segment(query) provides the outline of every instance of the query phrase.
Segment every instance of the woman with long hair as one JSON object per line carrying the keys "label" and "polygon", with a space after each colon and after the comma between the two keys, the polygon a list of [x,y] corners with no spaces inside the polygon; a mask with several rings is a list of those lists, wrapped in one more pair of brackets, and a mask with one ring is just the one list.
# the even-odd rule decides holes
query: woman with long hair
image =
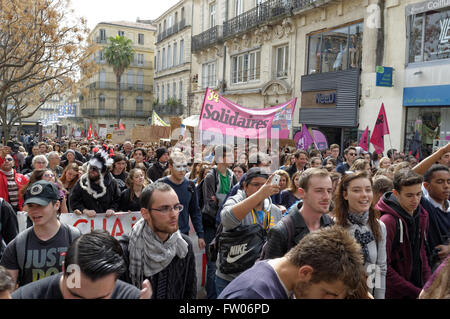
{"label": "woman with long hair", "polygon": [[143,190],[147,184],[144,171],[139,168],[133,168],[129,173],[126,182],[127,188],[121,193],[119,205],[119,210],[125,212],[129,211],[133,212],[140,211],[140,197]]}
{"label": "woman with long hair", "polygon": [[[206,176],[208,172],[211,168],[211,165],[208,163],[202,163],[202,165],[200,167],[198,177],[196,182],[196,186],[198,186],[200,183]],[[198,191],[200,191],[199,189]]]}
{"label": "woman with long hair", "polygon": [[277,205],[281,208],[283,212],[287,211],[287,207],[282,206],[281,201],[281,194],[285,189],[289,189],[291,185],[291,180],[290,182],[289,174],[284,170],[279,169],[273,173],[280,176],[280,180],[278,185],[281,191],[277,194],[271,195],[272,202],[276,205]]}
{"label": "woman with long hair", "polygon": [[142,148],[137,148],[132,151],[130,162],[131,169],[135,168],[137,164],[142,163],[148,170],[149,164],[150,163],[146,162],[147,152]]}
{"label": "woman with long hair", "polygon": [[365,171],[349,172],[342,177],[337,189],[334,202],[335,206],[333,210],[336,224],[348,229],[349,233],[353,235],[362,248],[362,253],[364,260],[364,264],[368,277],[372,280],[369,285],[369,292],[373,295],[375,299],[385,299],[385,286],[387,266],[386,255],[386,228],[383,222],[379,220],[379,212],[374,209],[373,198],[372,181],[369,174]]}
{"label": "woman with long hair", "polygon": [[62,174],[59,180],[62,184],[65,189],[70,193],[71,189],[74,187],[80,176],[79,167],[79,165],[75,163],[71,163],[64,169]]}
{"label": "woman with long hair", "polygon": [[365,159],[363,159],[362,158],[354,161],[350,168],[350,171],[362,171],[364,170],[368,172],[369,176],[372,176],[371,167],[369,162]]}
{"label": "woman with long hair", "polygon": [[300,193],[299,190],[299,184],[300,176],[302,173],[302,171],[297,171],[292,177],[290,181],[290,187],[282,191],[280,197],[281,195],[281,200],[280,204],[286,208],[289,212],[289,208],[299,200],[301,199]]}

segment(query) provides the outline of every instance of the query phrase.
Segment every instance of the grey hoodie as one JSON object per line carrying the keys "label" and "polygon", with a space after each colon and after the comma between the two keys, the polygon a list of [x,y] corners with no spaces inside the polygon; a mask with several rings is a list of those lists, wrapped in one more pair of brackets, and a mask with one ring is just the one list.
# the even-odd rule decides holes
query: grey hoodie
{"label": "grey hoodie", "polygon": [[[229,198],[224,205],[221,211],[221,220],[223,227],[223,231],[227,231],[235,228],[241,225],[250,225],[254,224],[252,213],[250,212],[240,221],[235,217],[232,211],[233,206],[242,201],[246,199],[246,194],[244,190],[238,190],[237,194]],[[272,204],[272,199],[269,197],[264,200],[263,207],[264,211],[270,211],[271,216],[271,225],[275,225],[281,220],[282,216],[282,212],[277,206]],[[219,263],[219,259],[217,259],[217,266],[216,275],[221,278],[225,280],[230,281],[237,277],[241,273],[231,274],[224,274],[220,272]]]}

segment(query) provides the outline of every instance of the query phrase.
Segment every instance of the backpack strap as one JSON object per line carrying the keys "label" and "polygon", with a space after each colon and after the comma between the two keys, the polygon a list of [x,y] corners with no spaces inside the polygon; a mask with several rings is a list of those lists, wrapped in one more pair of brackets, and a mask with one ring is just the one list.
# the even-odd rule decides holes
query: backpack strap
{"label": "backpack strap", "polygon": [[33,225],[17,235],[15,239],[15,244],[17,261],[18,265],[18,271],[19,271],[17,279],[17,283],[19,283],[19,287],[22,280],[23,275],[23,271],[25,264],[26,258],[27,242],[28,236],[33,229]]}

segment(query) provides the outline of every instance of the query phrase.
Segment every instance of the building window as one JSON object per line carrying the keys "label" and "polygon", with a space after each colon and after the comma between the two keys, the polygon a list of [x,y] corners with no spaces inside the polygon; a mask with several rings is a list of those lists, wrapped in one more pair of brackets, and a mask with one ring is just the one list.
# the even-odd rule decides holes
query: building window
{"label": "building window", "polygon": [[442,9],[430,11],[408,16],[408,45],[409,49],[408,56],[408,63],[426,62],[450,58],[450,9],[447,7]]}
{"label": "building window", "polygon": [[136,99],[136,109],[137,115],[142,115],[143,111],[143,98],[140,96],[139,95]]}
{"label": "building window", "polygon": [[180,64],[183,64],[184,62],[184,40],[180,40]]}
{"label": "building window", "polygon": [[134,85],[134,71],[132,70],[128,70],[127,75],[127,85],[129,90],[133,89]]}
{"label": "building window", "polygon": [[235,6],[234,9],[235,17],[243,13],[243,1],[241,0],[235,0],[234,2]]}
{"label": "building window", "polygon": [[138,44],[140,45],[144,45],[144,34],[139,33],[138,36]]}
{"label": "building window", "polygon": [[99,71],[99,88],[106,88],[106,71],[103,69]]}
{"label": "building window", "polygon": [[141,53],[137,54],[137,65],[143,66],[144,64],[144,54],[139,54]]}
{"label": "building window", "polygon": [[308,37],[308,74],[322,73],[336,71],[345,70],[355,68],[361,68],[362,50],[363,22],[341,28],[337,28],[329,31],[316,34]]}
{"label": "building window", "polygon": [[174,43],[173,46],[173,64],[175,67],[178,63],[177,58],[177,43]]}
{"label": "building window", "polygon": [[183,84],[182,80],[180,80],[179,85],[179,100],[181,104],[182,98],[183,88]]}
{"label": "building window", "polygon": [[139,70],[137,74],[137,89],[139,90],[143,90],[144,88],[144,72],[141,70]]}
{"label": "building window", "polygon": [[215,87],[216,85],[216,62],[212,62],[210,63],[206,63],[202,65],[202,88],[211,87]]}
{"label": "building window", "polygon": [[118,31],[118,35],[120,36],[124,36],[124,31]]}
{"label": "building window", "polygon": [[163,48],[162,53],[162,69],[163,71],[166,67],[166,61],[165,63],[166,59],[165,61],[166,57],[166,53],[165,48]]}
{"label": "building window", "polygon": [[98,108],[104,110],[105,108],[105,101],[106,99],[104,94],[100,94],[99,97],[98,104],[99,102],[98,107]]}
{"label": "building window", "polygon": [[157,51],[156,64],[156,71],[159,72],[160,70],[160,51]]}
{"label": "building window", "polygon": [[231,63],[232,71],[231,78],[233,84],[246,82],[260,79],[260,51],[255,51],[232,57],[232,65]]}
{"label": "building window", "polygon": [[176,99],[176,82],[173,82],[173,91],[172,95],[173,99]]}
{"label": "building window", "polygon": [[216,24],[215,20],[216,12],[216,5],[215,3],[211,3],[209,9],[209,17],[210,17],[209,21],[210,23],[209,27],[211,28],[215,26]]}
{"label": "building window", "polygon": [[169,44],[167,52],[167,67],[170,68],[172,67],[172,58],[171,51],[171,47]]}
{"label": "building window", "polygon": [[123,110],[124,108],[124,104],[125,100],[124,96],[120,96],[120,110]]}
{"label": "building window", "polygon": [[282,77],[286,77],[288,73],[289,59],[289,47],[288,45],[276,48],[276,77],[278,78]]}
{"label": "building window", "polygon": [[170,85],[168,82],[167,87],[167,99],[171,98],[170,97]]}
{"label": "building window", "polygon": [[99,39],[101,43],[107,42],[106,41],[106,30],[104,29],[100,29],[99,31],[100,35],[100,39]]}
{"label": "building window", "polygon": [[165,90],[164,92],[164,84],[162,85],[161,94],[161,98],[160,103],[163,104],[165,103],[164,94]]}

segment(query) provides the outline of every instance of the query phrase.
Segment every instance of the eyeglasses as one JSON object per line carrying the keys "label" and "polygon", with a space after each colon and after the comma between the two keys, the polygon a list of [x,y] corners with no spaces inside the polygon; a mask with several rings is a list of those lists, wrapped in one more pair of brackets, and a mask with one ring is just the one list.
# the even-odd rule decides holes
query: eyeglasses
{"label": "eyeglasses", "polygon": [[49,173],[44,174],[43,176],[48,178],[49,177],[55,177],[55,174]]}
{"label": "eyeglasses", "polygon": [[356,156],[356,153],[348,153],[349,156]]}
{"label": "eyeglasses", "polygon": [[42,161],[37,161],[34,163],[39,164],[46,164],[46,162]]}
{"label": "eyeglasses", "polygon": [[11,161],[12,163],[13,159],[14,158],[5,158],[6,161]]}
{"label": "eyeglasses", "polygon": [[148,210],[155,210],[164,214],[168,214],[173,211],[174,211],[177,213],[181,212],[183,210],[184,206],[181,204],[177,204],[172,207],[168,205],[164,206],[161,207],[157,209],[158,208],[151,208]]}

